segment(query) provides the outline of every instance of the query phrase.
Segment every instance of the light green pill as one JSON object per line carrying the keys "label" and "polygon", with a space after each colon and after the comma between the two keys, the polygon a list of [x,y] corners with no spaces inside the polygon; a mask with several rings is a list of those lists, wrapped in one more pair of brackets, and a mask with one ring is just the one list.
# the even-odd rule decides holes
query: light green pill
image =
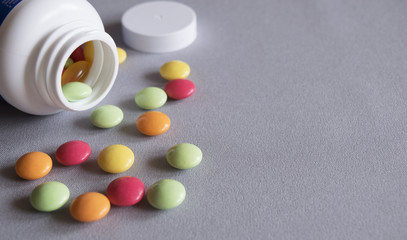
{"label": "light green pill", "polygon": [[82,100],[88,97],[92,94],[92,88],[88,85],[84,83],[80,82],[70,82],[62,86],[62,91],[66,99],[70,102],[74,102]]}
{"label": "light green pill", "polygon": [[123,113],[121,109],[113,105],[103,105],[105,106],[101,106],[96,109],[91,113],[90,120],[94,126],[101,128],[110,128],[120,124],[124,117]]}
{"label": "light green pill", "polygon": [[164,210],[174,208],[180,205],[184,201],[186,194],[185,188],[182,183],[175,180],[169,179],[164,179],[158,181],[151,185],[147,192],[147,199],[150,205],[158,209]]}
{"label": "light green pill", "polygon": [[68,58],[64,66],[65,70],[66,69],[71,66],[74,62],[75,61],[71,58]]}
{"label": "light green pill", "polygon": [[46,182],[36,187],[32,192],[30,196],[30,203],[36,210],[44,212],[49,212],[54,211],[60,208],[68,201],[70,194],[68,187],[64,184],[56,181],[52,181],[50,182]]}
{"label": "light green pill", "polygon": [[156,87],[148,87],[141,90],[136,94],[135,99],[136,104],[141,108],[145,109],[149,109],[149,110],[158,108],[162,106],[166,103],[167,99],[167,95],[163,89]]}
{"label": "light green pill", "polygon": [[188,169],[192,168],[196,166],[201,162],[202,158],[203,155],[201,150],[196,145],[188,143],[182,143],[176,145],[172,147],[167,151],[166,158],[168,163],[172,166],[179,169]]}

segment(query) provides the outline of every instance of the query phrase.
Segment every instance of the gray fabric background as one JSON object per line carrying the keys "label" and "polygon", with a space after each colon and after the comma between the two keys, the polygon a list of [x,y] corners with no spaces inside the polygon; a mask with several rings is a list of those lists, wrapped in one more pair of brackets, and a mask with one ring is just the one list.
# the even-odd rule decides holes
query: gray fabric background
{"label": "gray fabric background", "polygon": [[[120,66],[117,82],[108,96],[101,104],[115,104],[123,109],[126,118],[119,126],[106,130],[96,129],[89,122],[90,110],[82,112],[67,112],[45,117],[26,115],[4,103],[0,104],[1,157],[0,166],[0,231],[3,239],[306,239],[407,239],[407,1],[397,0],[285,0],[254,0],[182,1],[197,10],[199,38],[189,47],[177,52],[165,54],[143,54],[127,48],[121,38],[120,19],[123,12],[140,1],[91,0],[117,44],[127,50],[128,60]],[[52,214],[34,211],[27,200],[31,190],[40,183],[53,180],[64,182],[71,190],[70,200],[85,192],[92,191],[104,192],[110,181],[124,175],[138,176],[148,187],[161,178],[171,178],[181,181],[187,189],[187,197],[182,205],[170,211],[154,210],[144,199],[139,205],[124,208],[114,207],[104,219],[90,224],[79,223],[70,218],[68,205]],[[169,115],[172,121],[171,129],[163,136],[143,137],[135,128],[136,118],[144,112],[134,104],[133,99],[137,91],[148,86],[164,87],[165,81],[158,76],[158,69],[164,62],[176,59],[187,61],[193,70],[189,78],[197,84],[196,94],[182,101],[170,101],[159,110]],[[36,181],[22,181],[15,175],[13,168],[16,160],[28,151],[43,151],[53,155],[59,145],[73,139],[85,140],[92,146],[92,157],[81,166],[63,167],[56,162],[50,174]],[[129,171],[119,174],[108,174],[101,171],[96,164],[97,155],[105,147],[112,144],[124,144],[134,151],[137,160]],[[167,149],[180,142],[194,143],[202,149],[204,156],[202,163],[194,169],[183,171],[170,168],[164,157]]]}

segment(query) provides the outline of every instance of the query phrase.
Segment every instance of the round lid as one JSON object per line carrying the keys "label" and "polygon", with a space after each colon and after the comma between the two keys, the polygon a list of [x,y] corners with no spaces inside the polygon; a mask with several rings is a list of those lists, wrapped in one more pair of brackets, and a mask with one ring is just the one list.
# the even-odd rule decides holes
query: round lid
{"label": "round lid", "polygon": [[137,5],[131,8],[124,13],[122,17],[122,29],[124,42],[130,47],[143,52],[156,53],[161,53],[179,50],[188,46],[195,40],[197,34],[196,25],[196,15],[193,9],[183,4],[177,2],[163,1],[156,1],[152,2],[148,2]]}

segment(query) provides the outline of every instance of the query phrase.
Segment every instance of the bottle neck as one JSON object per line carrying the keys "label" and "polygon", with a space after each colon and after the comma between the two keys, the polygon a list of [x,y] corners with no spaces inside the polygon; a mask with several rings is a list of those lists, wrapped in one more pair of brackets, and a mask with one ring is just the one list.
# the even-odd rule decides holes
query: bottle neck
{"label": "bottle neck", "polygon": [[[39,52],[36,68],[36,84],[38,92],[48,105],[61,109],[66,110],[80,111],[90,109],[99,103],[108,93],[112,87],[117,75],[118,69],[118,59],[116,46],[112,38],[105,32],[99,29],[84,27],[84,24],[80,22],[75,22],[63,26],[54,31],[45,41]],[[94,53],[93,62],[88,75],[85,81],[92,89],[92,94],[85,99],[75,102],[69,102],[65,97],[62,91],[61,80],[63,70],[67,59],[76,48],[89,41],[92,41],[94,45]]]}

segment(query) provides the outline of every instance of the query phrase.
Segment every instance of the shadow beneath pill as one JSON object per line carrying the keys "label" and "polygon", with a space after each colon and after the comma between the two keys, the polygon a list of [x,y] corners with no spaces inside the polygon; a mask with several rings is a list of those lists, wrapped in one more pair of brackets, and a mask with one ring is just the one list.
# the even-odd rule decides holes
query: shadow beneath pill
{"label": "shadow beneath pill", "polygon": [[168,81],[161,77],[160,73],[158,72],[150,72],[144,75],[145,79],[151,84],[153,84],[152,86],[158,87],[163,89],[166,84]]}
{"label": "shadow beneath pill", "polygon": [[154,169],[154,170],[158,170],[164,172],[171,172],[178,173],[181,171],[177,169],[176,169],[169,164],[166,160],[165,154],[161,156],[155,156],[153,157],[148,159],[148,166]]}
{"label": "shadow beneath pill", "polygon": [[127,99],[119,103],[121,104],[117,105],[123,110],[128,111],[135,111],[139,110],[139,109],[136,104],[134,100],[134,98],[130,98],[132,99]]}
{"label": "shadow beneath pill", "polygon": [[80,223],[71,217],[69,210],[69,204],[66,204],[65,206],[60,209],[56,210],[57,211],[52,212],[52,218],[58,222],[60,222],[66,224],[76,224],[76,223],[80,224]]}
{"label": "shadow beneath pill", "polygon": [[111,174],[104,171],[98,166],[97,159],[89,159],[79,165],[81,168],[82,169],[88,172],[96,175],[105,176],[111,175]]}
{"label": "shadow beneath pill", "polygon": [[73,125],[74,123],[75,127],[85,130],[91,130],[98,129],[95,126],[94,127],[90,121],[89,117],[83,117],[81,118],[77,118],[79,119],[74,120]]}
{"label": "shadow beneath pill", "polygon": [[66,232],[72,232],[72,226],[75,226],[74,230],[76,231],[85,228],[87,228],[87,225],[74,219],[71,215],[69,209],[69,204],[66,204],[65,206],[52,213],[51,216],[55,223],[59,223],[59,227],[55,228],[49,229],[50,231],[60,233],[60,234]]}
{"label": "shadow beneath pill", "polygon": [[136,123],[136,119],[134,119],[134,123],[128,124],[122,124],[119,129],[120,132],[125,135],[142,139],[144,141],[150,140],[154,137],[142,134],[137,128]]}
{"label": "shadow beneath pill", "polygon": [[4,178],[12,181],[15,182],[22,183],[27,181],[19,177],[15,171],[14,166],[15,165],[8,165],[10,166],[6,166],[0,169],[0,175]]}
{"label": "shadow beneath pill", "polygon": [[150,213],[157,213],[161,212],[160,210],[153,207],[148,203],[147,196],[147,190],[146,188],[146,192],[143,198],[140,202],[133,206],[138,210],[136,211],[140,211]]}
{"label": "shadow beneath pill", "polygon": [[15,199],[12,203],[12,207],[17,210],[26,213],[32,213],[30,214],[40,213],[38,214],[43,213],[34,209],[31,205],[29,198],[29,196],[24,196],[26,197],[22,197]]}

